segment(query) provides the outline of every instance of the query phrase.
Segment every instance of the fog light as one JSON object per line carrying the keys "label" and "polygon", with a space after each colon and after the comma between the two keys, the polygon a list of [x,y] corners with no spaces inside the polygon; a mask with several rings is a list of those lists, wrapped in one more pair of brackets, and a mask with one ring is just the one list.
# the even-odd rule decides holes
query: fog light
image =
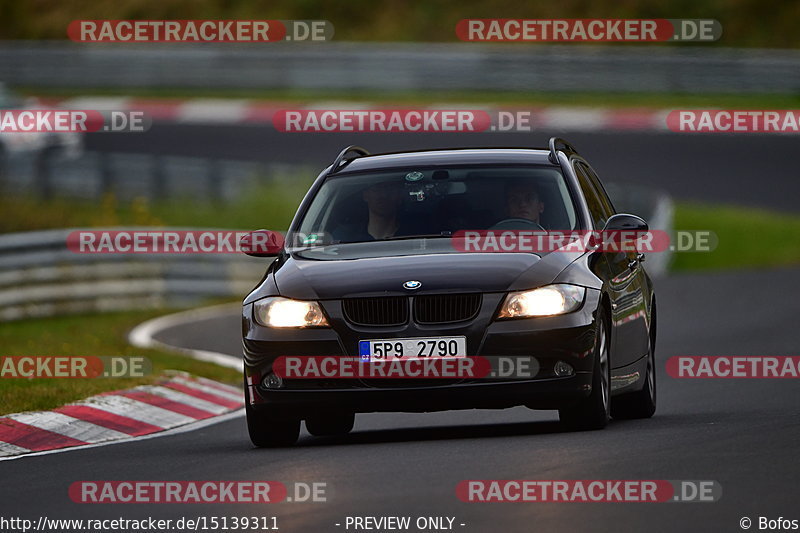
{"label": "fog light", "polygon": [[554,372],[558,377],[570,376],[574,374],[574,370],[572,366],[562,361],[557,361],[554,367]]}
{"label": "fog light", "polygon": [[273,373],[269,373],[262,381],[263,388],[272,389],[278,389],[283,387],[283,381],[281,377]]}

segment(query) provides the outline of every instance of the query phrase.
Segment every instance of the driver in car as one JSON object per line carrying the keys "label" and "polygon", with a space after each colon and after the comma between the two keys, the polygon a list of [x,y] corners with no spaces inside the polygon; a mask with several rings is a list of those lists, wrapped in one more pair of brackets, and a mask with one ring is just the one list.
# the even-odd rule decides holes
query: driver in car
{"label": "driver in car", "polygon": [[535,183],[518,181],[510,183],[506,188],[506,210],[508,218],[523,219],[531,221],[541,226],[540,216],[544,211],[545,206],[541,199]]}

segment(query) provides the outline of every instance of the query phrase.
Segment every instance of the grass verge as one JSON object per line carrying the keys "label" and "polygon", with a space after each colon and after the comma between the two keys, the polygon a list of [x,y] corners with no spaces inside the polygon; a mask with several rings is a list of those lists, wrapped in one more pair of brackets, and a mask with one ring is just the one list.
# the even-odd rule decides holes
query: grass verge
{"label": "grass verge", "polygon": [[150,226],[195,227],[211,227],[231,229],[261,229],[284,230],[288,227],[296,209],[309,185],[315,176],[301,176],[296,179],[259,185],[234,202],[217,204],[189,199],[177,199],[150,201],[142,196],[123,203],[110,193],[100,201],[59,198],[43,200],[32,197],[0,196],[0,233],[76,227]]}
{"label": "grass verge", "polygon": [[127,343],[127,333],[134,327],[145,320],[165,314],[165,310],[152,310],[102,314],[80,315],[0,323],[0,344],[4,356],[24,355],[61,356],[146,356],[152,363],[152,375],[142,378],[44,379],[0,378],[0,414],[34,410],[47,410],[103,392],[127,388],[154,382],[162,371],[169,369],[180,370],[239,386],[241,382],[241,374],[236,371],[180,355],[158,350],[146,350],[133,347]]}
{"label": "grass verge", "polygon": [[676,230],[710,230],[716,233],[719,245],[711,252],[690,252],[676,253],[672,267],[673,271],[736,269],[738,268],[766,268],[800,265],[800,216],[773,212],[761,209],[727,206],[712,206],[700,204],[683,203],[676,205],[674,222]]}

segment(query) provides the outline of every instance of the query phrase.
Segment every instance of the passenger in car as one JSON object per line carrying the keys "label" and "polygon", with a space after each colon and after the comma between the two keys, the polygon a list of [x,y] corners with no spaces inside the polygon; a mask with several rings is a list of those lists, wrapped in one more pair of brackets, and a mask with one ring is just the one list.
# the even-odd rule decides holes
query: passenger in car
{"label": "passenger in car", "polygon": [[342,242],[356,242],[378,240],[404,234],[403,229],[404,224],[399,215],[403,199],[403,184],[391,181],[372,184],[364,190],[362,197],[368,208],[368,217],[365,223],[350,223],[339,226],[332,232],[335,240]]}

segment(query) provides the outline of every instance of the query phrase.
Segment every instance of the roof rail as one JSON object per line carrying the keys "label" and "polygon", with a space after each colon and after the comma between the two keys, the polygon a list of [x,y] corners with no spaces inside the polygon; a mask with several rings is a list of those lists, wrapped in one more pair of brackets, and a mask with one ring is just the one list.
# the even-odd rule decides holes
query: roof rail
{"label": "roof rail", "polygon": [[[350,145],[341,151],[336,158],[328,171],[327,175],[331,175],[337,172],[340,166],[348,153],[353,152],[357,153],[360,156],[366,156],[370,153],[365,149],[361,147],[354,145]],[[350,160],[356,159],[358,157],[355,157]]]}
{"label": "roof rail", "polygon": [[570,143],[564,139],[557,137],[551,137],[549,140],[549,152],[550,150],[549,158],[552,163],[558,164],[557,151],[559,143],[563,145],[567,152],[568,151],[577,154],[577,149]]}

